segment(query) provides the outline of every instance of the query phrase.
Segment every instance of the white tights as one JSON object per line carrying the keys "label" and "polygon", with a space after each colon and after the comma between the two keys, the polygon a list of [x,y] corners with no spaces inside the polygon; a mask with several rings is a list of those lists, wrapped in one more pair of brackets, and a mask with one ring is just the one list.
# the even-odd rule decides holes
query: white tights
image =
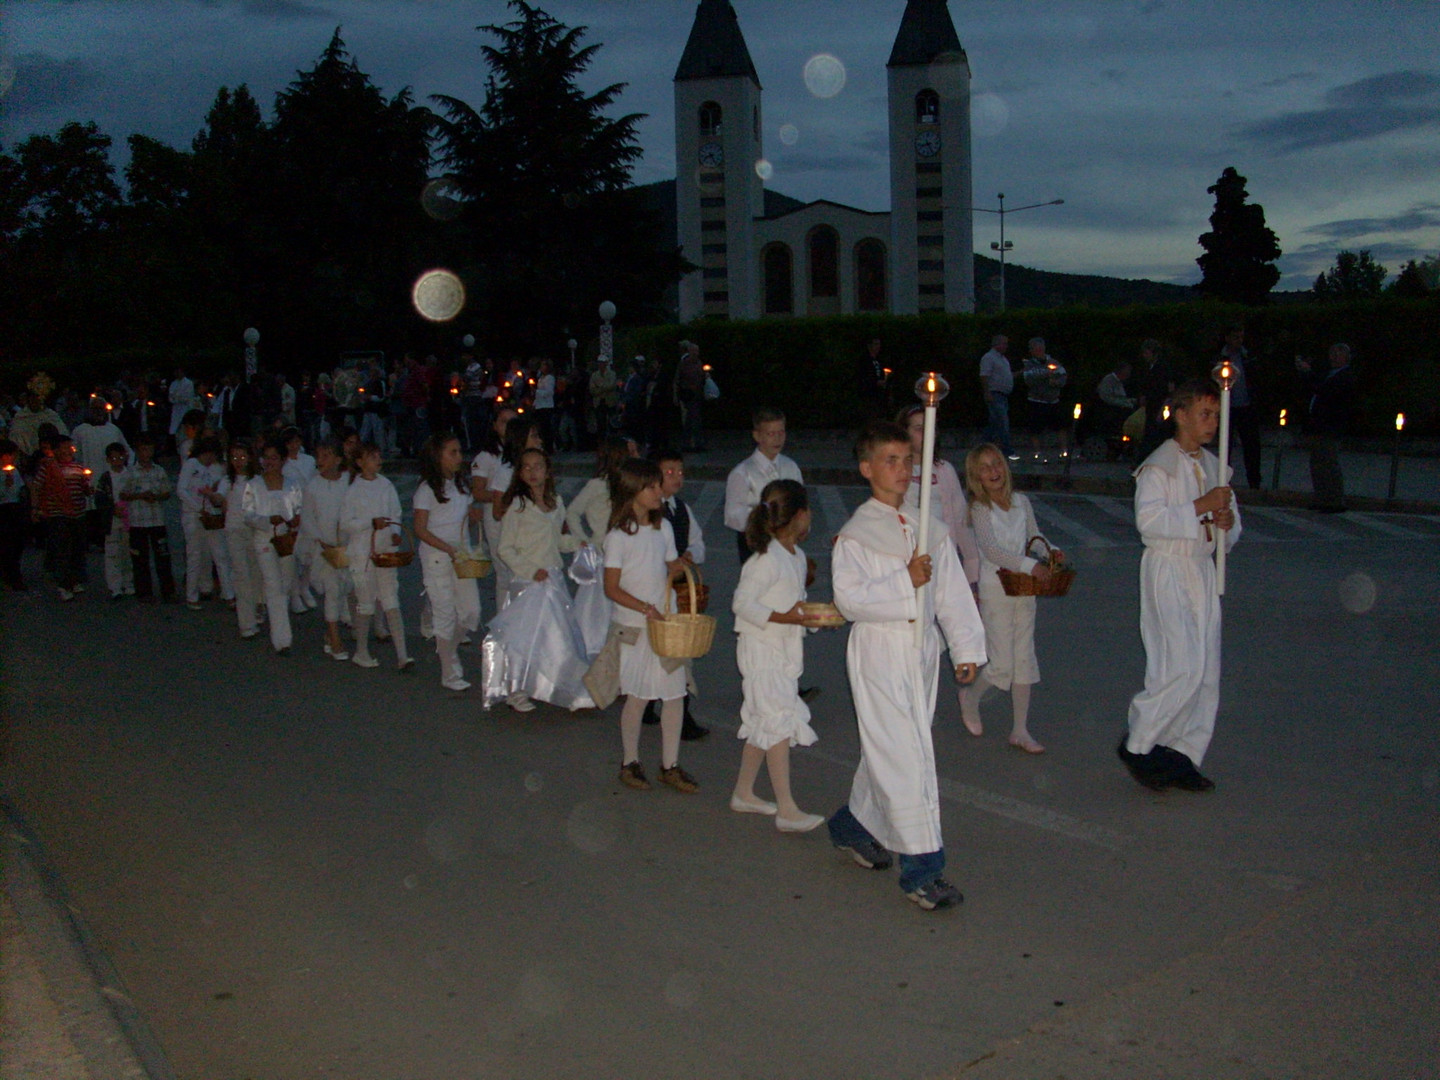
{"label": "white tights", "polygon": [[[678,764],[678,758],[683,717],[683,697],[661,702],[660,721],[662,741],[661,768],[670,768]],[[622,709],[620,720],[623,758],[622,764],[639,761],[639,741],[642,727],[643,715],[648,701],[629,694]]]}

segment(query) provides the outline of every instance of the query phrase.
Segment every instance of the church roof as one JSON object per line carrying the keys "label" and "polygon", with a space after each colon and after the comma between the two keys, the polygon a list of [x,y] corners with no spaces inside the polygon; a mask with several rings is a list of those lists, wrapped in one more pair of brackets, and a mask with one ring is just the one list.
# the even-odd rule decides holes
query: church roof
{"label": "church roof", "polygon": [[738,18],[729,0],[701,0],[692,29],[675,76],[675,81],[721,77],[747,76],[759,86],[759,79],[739,25]]}
{"label": "church roof", "polygon": [[931,64],[944,53],[957,53],[964,57],[964,51],[948,10],[947,0],[909,0],[887,66],[922,66]]}

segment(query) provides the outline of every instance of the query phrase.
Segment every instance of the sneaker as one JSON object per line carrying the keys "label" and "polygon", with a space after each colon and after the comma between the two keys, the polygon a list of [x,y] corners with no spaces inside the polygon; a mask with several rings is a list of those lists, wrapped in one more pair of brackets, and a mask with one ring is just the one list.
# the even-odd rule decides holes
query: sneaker
{"label": "sneaker", "polygon": [[358,653],[350,658],[351,662],[360,667],[366,669],[372,669],[379,667],[379,661],[368,655],[363,656]]}
{"label": "sneaker", "polygon": [[449,690],[457,692],[462,692],[468,690],[472,684],[462,678],[456,677],[451,677],[442,681],[442,687]]}
{"label": "sneaker", "polygon": [[536,707],[533,701],[524,693],[515,693],[507,697],[506,702],[509,707],[518,712],[527,713],[533,711]]}
{"label": "sneaker", "polygon": [[838,850],[848,852],[857,864],[863,868],[875,870],[886,870],[892,866],[892,858],[889,852],[875,840],[868,838],[849,844],[835,844]]}
{"label": "sneaker", "polygon": [[932,881],[905,895],[924,910],[936,910],[956,906],[963,902],[963,896],[957,888],[942,877],[938,877]]}
{"label": "sneaker", "polygon": [[652,786],[646,777],[643,767],[640,762],[636,760],[623,765],[618,776],[621,783],[635,790],[650,790]]}
{"label": "sneaker", "polygon": [[668,768],[662,768],[659,777],[660,782],[682,793],[693,793],[698,791],[699,786],[695,779],[677,764]]}

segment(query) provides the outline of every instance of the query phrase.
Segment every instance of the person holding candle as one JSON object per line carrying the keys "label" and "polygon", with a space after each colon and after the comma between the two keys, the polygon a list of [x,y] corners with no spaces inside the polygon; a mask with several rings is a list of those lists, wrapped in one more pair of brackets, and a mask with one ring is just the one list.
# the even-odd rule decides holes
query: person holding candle
{"label": "person holding candle", "polygon": [[1145,548],[1141,564],[1141,634],[1146,654],[1145,688],[1130,703],[1127,735],[1118,746],[1118,755],[1137,782],[1156,791],[1171,787],[1203,793],[1215,785],[1199,771],[1212,736],[1219,699],[1221,647],[1221,611],[1214,560],[1217,543],[1232,547],[1240,535],[1240,519],[1227,478],[1219,476],[1219,461],[1203,447],[1215,438],[1220,421],[1220,393],[1212,382],[1189,382],[1176,389],[1171,402],[1176,435],[1161,445],[1136,471],[1135,518]]}
{"label": "person holding candle", "polygon": [[997,573],[1001,569],[1048,579],[1051,569],[1030,555],[1027,541],[1039,533],[1028,497],[1013,490],[1013,479],[1006,459],[997,446],[986,443],[970,451],[966,459],[967,482],[971,493],[970,515],[980,555],[979,606],[986,633],[987,666],[960,695],[963,724],[972,735],[979,736],[983,733],[979,707],[984,694],[991,686],[1010,693],[1012,701],[1012,727],[1008,744],[1029,754],[1043,754],[1044,748],[1028,732],[1028,715],[1032,688],[1040,678],[1034,643],[1036,600],[1033,596],[1008,596]]}
{"label": "person holding candle", "polygon": [[[832,843],[865,869],[886,870],[891,864],[890,850],[900,853],[900,887],[907,897],[926,911],[960,904],[961,893],[943,877],[945,865],[934,751],[931,734],[938,683],[942,628],[958,682],[969,685],[986,658],[984,628],[949,535],[940,528],[929,531],[926,552],[918,549],[919,520],[903,506],[914,468],[908,432],[891,422],[878,422],[867,426],[855,445],[860,471],[871,487],[871,498],[857,510],[836,538],[832,558],[834,597],[840,612],[853,623],[847,648],[847,669],[859,727],[861,757],[848,802],[830,816],[829,831]],[[915,621],[922,627],[921,648],[915,648]]]}
{"label": "person holding candle", "polygon": [[395,650],[398,670],[405,672],[413,670],[415,662],[408,653],[398,591],[398,570],[394,567],[376,567],[371,553],[395,551],[400,542],[401,505],[394,484],[380,473],[383,455],[378,443],[368,442],[361,445],[356,461],[359,470],[346,491],[342,508],[341,531],[346,545],[355,600],[354,619],[355,649],[350,661],[364,669],[379,666],[369,651],[369,630],[377,602],[384,615]]}
{"label": "person holding candle", "polygon": [[87,542],[85,514],[92,489],[92,472],[76,461],[76,446],[69,436],[57,435],[50,438],[51,455],[42,459],[30,489],[33,521],[45,525],[47,570],[53,575],[60,599],[66,603],[85,590],[87,578],[86,559]]}
{"label": "person holding candle", "polygon": [[612,606],[604,594],[603,571],[603,541],[612,511],[611,493],[621,465],[639,453],[632,440],[611,436],[600,440],[596,454],[596,472],[569,504],[566,513],[566,525],[583,550],[572,563],[569,573],[578,586],[574,601],[574,609],[588,655],[593,658],[603,647],[611,624]]}
{"label": "person holding candle", "polygon": [[151,574],[151,559],[162,597],[167,603],[175,600],[175,586],[162,503],[171,497],[173,489],[167,473],[154,462],[157,445],[156,435],[142,430],[132,443],[137,460],[127,471],[118,499],[125,505],[130,525],[130,552],[134,574],[137,600],[142,603],[153,603],[154,595]]}
{"label": "person holding candle", "polygon": [[[744,564],[732,603],[737,633],[736,659],[742,678],[741,726],[737,736],[745,741],[740,768],[730,801],[731,811],[774,816],[779,832],[809,832],[825,822],[823,816],[803,812],[794,801],[790,781],[790,747],[812,745],[818,738],[810,724],[810,710],[799,694],[798,680],[803,669],[803,642],[807,625],[814,626],[801,611],[805,598],[806,558],[799,546],[809,534],[810,512],[805,488],[793,480],[778,480],[766,485],[747,525],[748,542],[755,555]],[[767,765],[776,803],[758,798],[753,787],[762,764]]]}
{"label": "person holding candle", "polygon": [[1028,422],[1033,454],[1036,460],[1042,460],[1042,437],[1049,432],[1057,432],[1062,457],[1068,455],[1071,418],[1061,404],[1061,394],[1069,379],[1065,367],[1046,352],[1046,340],[1042,337],[1032,337],[1028,344],[1029,354],[1025,357],[1022,377],[1026,385]]}
{"label": "person holding candle", "polygon": [[288,656],[293,640],[288,601],[292,591],[296,574],[293,546],[282,555],[274,542],[275,537],[297,533],[300,526],[303,491],[295,480],[285,475],[286,446],[278,436],[265,440],[260,459],[262,473],[246,486],[244,501],[245,521],[251,532],[251,541],[260,569],[272,647],[277,655]]}
{"label": "person holding candle", "polygon": [[246,490],[255,475],[253,448],[247,440],[237,438],[229,447],[225,472],[215,489],[223,504],[225,512],[225,526],[223,534],[230,558],[230,573],[235,596],[235,606],[238,628],[242,639],[252,639],[259,634],[258,610],[263,584],[258,558],[245,518],[244,505]]}
{"label": "person holding candle", "polygon": [[428,436],[420,452],[421,480],[413,496],[414,530],[419,543],[422,578],[431,611],[432,627],[441,666],[441,686],[458,693],[470,688],[457,652],[461,637],[480,626],[480,601],[476,580],[457,576],[453,560],[467,549],[466,534],[475,516],[472,512],[471,488],[462,475],[463,458],[459,438],[447,433]]}

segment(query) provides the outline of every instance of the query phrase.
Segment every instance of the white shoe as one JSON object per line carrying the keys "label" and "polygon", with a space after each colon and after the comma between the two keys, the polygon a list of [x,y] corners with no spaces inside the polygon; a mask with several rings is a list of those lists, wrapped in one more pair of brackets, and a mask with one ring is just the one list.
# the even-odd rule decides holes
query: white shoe
{"label": "white shoe", "polygon": [[242,632],[240,636],[244,640],[248,640],[256,638],[259,634],[259,629],[248,632]]}
{"label": "white shoe", "polygon": [[411,672],[415,669],[416,663],[414,658],[407,657],[397,664],[397,670],[402,673],[407,673]]}
{"label": "white shoe", "polygon": [[536,707],[533,701],[524,693],[515,693],[506,698],[507,704],[513,709],[518,712],[526,713],[534,710]]}
{"label": "white shoe", "polygon": [[368,669],[372,669],[379,666],[379,661],[370,656],[362,656],[358,654],[350,658],[351,662],[362,668]]}
{"label": "white shoe", "polygon": [[731,810],[738,813],[747,813],[774,816],[777,812],[776,804],[757,798],[745,800],[733,795],[729,804]]}
{"label": "white shoe", "polygon": [[347,661],[351,658],[349,653],[343,650],[329,652],[329,654],[333,660],[340,661]]}
{"label": "white shoe", "polygon": [[471,684],[463,679],[457,677],[453,677],[442,681],[442,687],[446,689],[458,692],[466,691],[470,688]]}
{"label": "white shoe", "polygon": [[811,831],[826,821],[825,817],[817,814],[803,814],[798,818],[791,819],[777,815],[775,820],[777,829],[782,832],[791,833],[801,833]]}
{"label": "white shoe", "polygon": [[290,602],[289,608],[291,613],[296,615],[308,612],[309,608],[304,605],[298,598]]}

